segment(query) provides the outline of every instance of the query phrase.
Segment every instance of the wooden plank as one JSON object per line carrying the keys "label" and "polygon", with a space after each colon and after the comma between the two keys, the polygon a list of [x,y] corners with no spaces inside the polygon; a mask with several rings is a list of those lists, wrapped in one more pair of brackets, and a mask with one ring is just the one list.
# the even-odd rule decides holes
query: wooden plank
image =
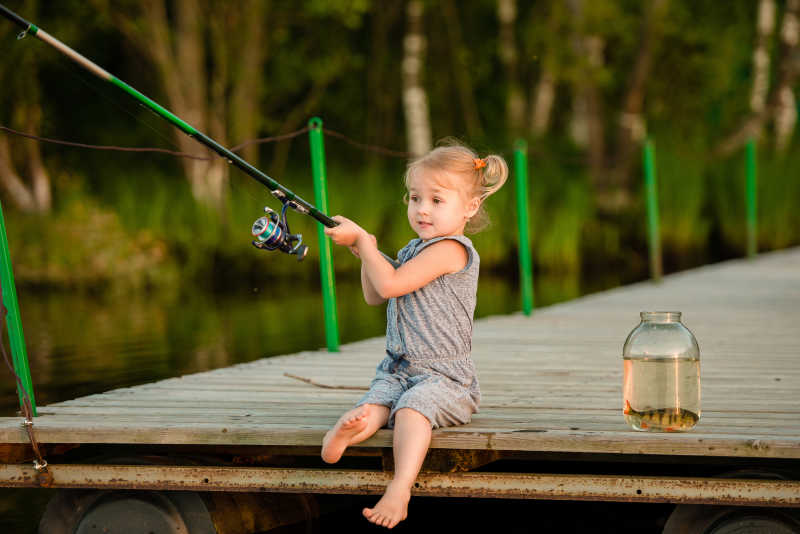
{"label": "wooden plank", "polygon": [[[140,416],[158,416],[162,414],[208,414],[254,416],[287,416],[308,414],[338,417],[342,412],[337,406],[291,406],[291,410],[286,410],[286,405],[267,406],[263,408],[255,407],[244,409],[240,407],[198,407],[191,405],[179,405],[162,406],[160,411],[144,409],[140,406],[115,405],[106,406],[43,407],[40,411],[41,415],[83,414],[87,415],[112,414]],[[597,410],[591,411],[546,409],[510,409],[482,409],[474,418],[482,418],[487,417],[534,420],[538,418],[566,418],[570,420],[581,420],[585,418],[593,420],[602,420],[606,418],[623,421],[621,410]],[[703,412],[701,421],[724,421],[728,424],[746,424],[750,425],[779,424],[796,429],[800,427],[794,414],[789,413],[743,414],[739,415],[723,412]]]}
{"label": "wooden plank", "polygon": [[[800,459],[800,438],[754,433],[725,436],[710,434],[648,434],[629,431],[583,431],[509,429],[471,425],[434,431],[431,448],[483,449],[525,451],[712,456],[730,456],[760,458]],[[39,425],[36,431],[37,437],[41,442],[86,443],[120,443],[120,435],[130,444],[275,445],[298,446],[319,446],[328,426],[288,424],[253,425],[244,423],[223,427],[216,424],[199,422],[185,425],[159,422],[146,422],[133,425],[94,422],[86,424],[85,419],[79,419],[80,427],[70,420],[61,420]],[[28,439],[20,425],[10,430],[0,423],[0,438],[7,443],[25,443]],[[391,447],[392,433],[388,430],[381,430],[359,447]],[[69,432],[70,440],[64,439]]]}

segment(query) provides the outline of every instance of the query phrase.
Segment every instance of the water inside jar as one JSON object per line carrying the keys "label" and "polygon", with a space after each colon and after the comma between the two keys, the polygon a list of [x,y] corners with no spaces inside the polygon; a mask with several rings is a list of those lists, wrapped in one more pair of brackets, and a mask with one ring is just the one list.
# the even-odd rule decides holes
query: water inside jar
{"label": "water inside jar", "polygon": [[688,430],[695,426],[700,417],[700,359],[624,359],[623,398],[623,413],[626,421],[634,430],[671,432]]}

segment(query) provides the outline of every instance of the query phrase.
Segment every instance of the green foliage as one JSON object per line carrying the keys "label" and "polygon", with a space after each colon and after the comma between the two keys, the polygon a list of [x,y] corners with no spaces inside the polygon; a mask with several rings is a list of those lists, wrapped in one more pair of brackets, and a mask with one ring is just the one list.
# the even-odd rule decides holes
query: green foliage
{"label": "green foliage", "polygon": [[[533,148],[529,155],[529,182],[531,233],[533,255],[534,261],[544,269],[556,272],[580,272],[582,260],[582,243],[584,227],[591,218],[593,209],[588,179],[582,165],[576,164],[577,153],[558,144],[530,143]],[[504,211],[508,218],[514,217],[514,209],[510,208]],[[513,218],[509,224],[508,228],[515,228]],[[507,193],[513,192],[509,183]],[[552,157],[557,153],[561,157]]]}
{"label": "green foliage", "polygon": [[151,286],[163,286],[176,282],[177,274],[169,259],[167,243],[152,229],[136,230],[126,227],[123,218],[84,195],[78,195],[62,203],[54,213],[45,215],[15,213],[13,219],[7,222],[9,245],[12,255],[17,283],[50,286],[73,287],[91,290],[101,290],[109,288],[145,288]]}
{"label": "green foliage", "polygon": [[[758,148],[757,192],[758,242],[760,251],[778,249],[797,244],[800,239],[800,213],[797,208],[800,197],[800,155],[795,151],[785,155],[776,155],[761,143]],[[720,163],[711,176],[711,194],[715,197],[716,218],[719,222],[720,232],[726,246],[730,249],[742,254],[746,252],[746,185],[745,158],[743,153]]]}
{"label": "green foliage", "polygon": [[361,26],[365,15],[368,11],[372,2],[369,0],[312,0],[305,3],[304,7],[309,14],[322,18],[329,17],[335,18],[341,21],[344,26],[350,29],[356,29]]}
{"label": "green foliage", "polygon": [[656,147],[656,161],[661,237],[663,246],[667,253],[679,257],[693,254],[706,245],[710,229],[711,219],[706,211],[707,202],[706,195],[706,156],[708,148],[700,139],[684,138],[668,133],[662,136],[654,135],[654,143]]}
{"label": "green foliage", "polygon": [[800,153],[796,150],[782,156],[767,156],[759,168],[758,185],[758,241],[762,249],[771,250],[783,248],[797,244],[800,239],[800,210],[798,206],[800,199]]}
{"label": "green foliage", "polygon": [[752,84],[751,72],[753,47],[755,39],[756,2],[669,2],[668,16],[664,19],[664,34],[648,85],[648,116],[658,130],[663,123],[677,135],[690,134],[701,137],[712,144],[739,124],[748,111],[748,101]]}

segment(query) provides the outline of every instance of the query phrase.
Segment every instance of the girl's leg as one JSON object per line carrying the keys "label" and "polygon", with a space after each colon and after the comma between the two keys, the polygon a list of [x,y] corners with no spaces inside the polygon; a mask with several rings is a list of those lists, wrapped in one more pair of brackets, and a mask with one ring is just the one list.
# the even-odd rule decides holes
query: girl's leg
{"label": "girl's leg", "polygon": [[334,463],[338,461],[348,446],[364,441],[387,423],[390,409],[385,406],[374,404],[364,404],[353,409],[342,415],[335,426],[324,436],[321,455],[323,460],[328,463]]}
{"label": "girl's leg", "polygon": [[430,421],[423,415],[415,410],[408,408],[402,408],[396,412],[395,417],[393,441],[395,468],[393,480],[389,484],[383,496],[373,508],[365,508],[362,513],[369,521],[385,527],[392,528],[406,517],[411,488],[418,474],[428,450],[432,431]]}

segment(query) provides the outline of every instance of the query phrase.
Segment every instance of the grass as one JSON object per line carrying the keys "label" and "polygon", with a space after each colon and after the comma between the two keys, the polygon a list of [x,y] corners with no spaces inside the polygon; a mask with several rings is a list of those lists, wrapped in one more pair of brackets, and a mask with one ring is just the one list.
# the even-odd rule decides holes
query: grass
{"label": "grass", "polygon": [[758,211],[759,215],[758,238],[760,248],[767,250],[784,248],[800,242],[800,173],[800,153],[796,150],[781,156],[772,156],[765,159],[761,166],[758,185]]}
{"label": "grass", "polygon": [[666,253],[676,256],[692,255],[705,246],[708,240],[712,220],[706,210],[708,191],[706,180],[707,163],[705,155],[708,149],[703,142],[696,140],[688,140],[669,135],[655,136],[659,208],[662,244]]}
{"label": "grass", "polygon": [[[795,150],[789,150],[783,155],[776,154],[762,143],[759,147],[757,181],[758,247],[760,251],[779,249],[800,243],[800,213],[797,208],[800,201],[800,154]],[[719,163],[710,173],[710,192],[713,198],[714,215],[724,246],[741,254],[746,253],[746,188],[745,158],[743,152]]]}

